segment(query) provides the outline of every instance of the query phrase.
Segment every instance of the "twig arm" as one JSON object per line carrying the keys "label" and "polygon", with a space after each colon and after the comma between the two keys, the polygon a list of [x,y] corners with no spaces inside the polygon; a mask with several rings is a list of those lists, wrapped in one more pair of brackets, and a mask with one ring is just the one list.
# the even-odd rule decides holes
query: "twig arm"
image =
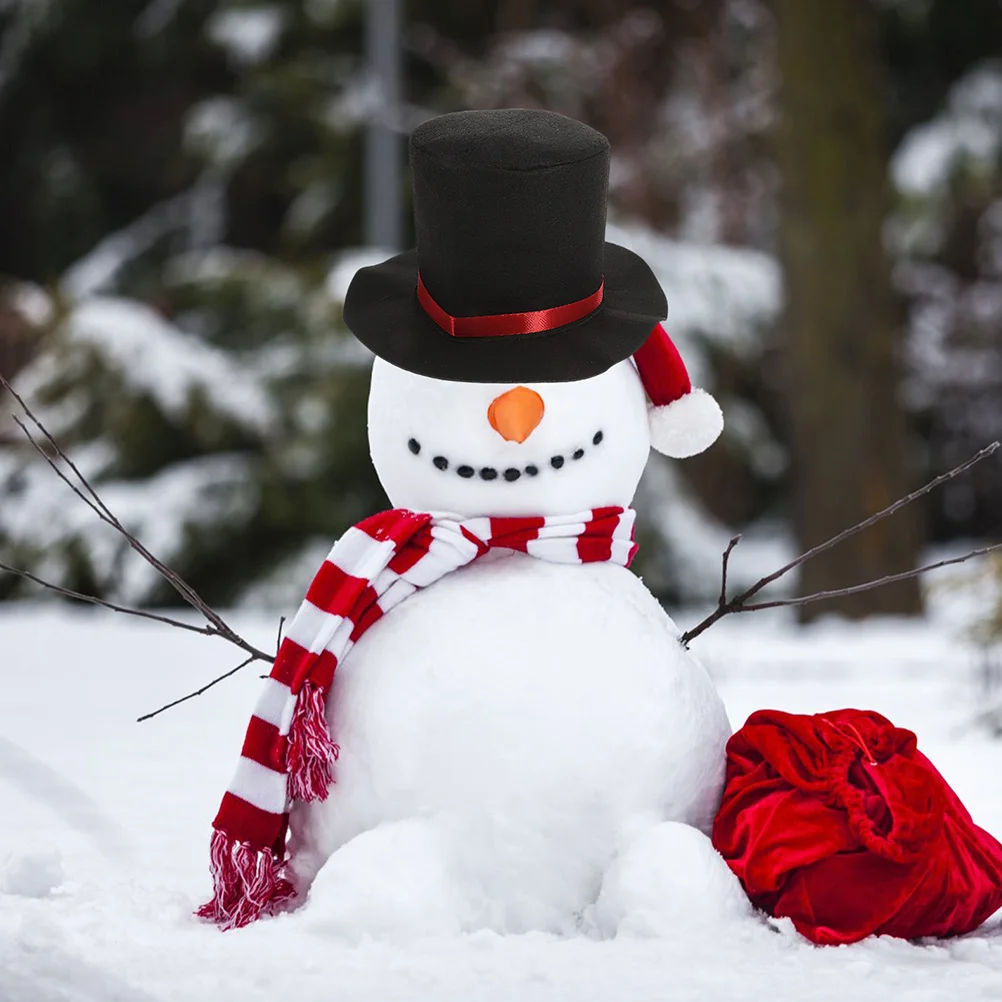
{"label": "twig arm", "polygon": [[1002,542],[971,551],[963,555],[929,564],[907,571],[885,576],[875,580],[846,588],[823,591],[804,596],[743,605],[737,612],[748,612],[781,607],[801,606],[832,598],[861,593],[890,584],[914,578],[930,571],[944,567],[963,563],[973,558],[1002,550]]}
{"label": "twig arm", "polygon": [[722,556],[721,590],[716,608],[702,621],[682,635],[680,639],[684,646],[728,614],[773,608],[806,605],[818,601],[860,593],[886,585],[910,579],[940,567],[961,563],[978,556],[998,550],[1002,544],[977,549],[962,556],[891,575],[850,587],[830,590],[796,598],[754,603],[748,601],[765,587],[790,571],[848,538],[892,515],[908,504],[927,494],[940,485],[960,475],[982,460],[992,455],[1001,447],[1002,443],[995,441],[955,468],[935,478],[922,487],[824,542],[804,552],[774,572],[765,576],[735,597],[727,599],[727,576],[729,555],[741,537],[732,538]]}
{"label": "twig arm", "polygon": [[[62,460],[76,477],[81,486],[77,485],[48,453],[20,417],[12,416],[31,445],[35,448],[57,475],[98,517],[121,535],[132,549],[137,553],[165,579],[181,598],[207,620],[212,628],[198,631],[222,637],[251,656],[253,660],[270,661],[271,657],[242,638],[225,621],[180,575],[149,551],[122,523],[105,503],[97,491],[5,377],[0,372],[0,384],[18,403],[30,421],[41,434],[58,459]],[[35,576],[5,568],[56,592],[130,614],[140,613],[75,593],[70,594]],[[191,629],[190,624],[184,624],[184,628]]]}
{"label": "twig arm", "polygon": [[804,552],[776,571],[762,578],[741,595],[741,600],[745,601],[782,576],[816,556],[834,547],[846,539],[889,517],[907,505],[927,494],[942,484],[957,477],[979,462],[995,453],[1002,445],[999,441],[995,441],[981,450],[964,463],[945,473],[938,476],[923,486],[862,521],[844,530],[830,539]]}
{"label": "twig arm", "polygon": [[137,718],[137,722],[143,722],[153,718],[170,709],[204,693],[214,686],[235,674],[242,669],[257,659],[250,657],[234,668],[217,677],[199,689],[166,704],[151,712]]}
{"label": "twig arm", "polygon": [[77,478],[89,497],[85,496],[45,451],[25,424],[16,414],[12,416],[29,442],[39,452],[65,484],[94,511],[97,516],[120,533],[134,550],[156,569],[161,576],[176,590],[182,599],[200,612],[224,634],[229,630],[219,615],[173,570],[157,558],[134,536],[124,526],[108,507],[93,486],[5,377],[0,373],[0,385],[10,393],[59,459],[65,463]]}
{"label": "twig arm", "polygon": [[[165,705],[156,710],[137,719],[137,723],[150,719],[171,708],[200,695],[210,688],[234,674],[254,661],[259,659],[252,657],[246,660],[236,667],[213,680],[203,687]],[[281,645],[286,618],[282,616],[279,620],[276,643],[276,657]],[[263,680],[268,675],[260,675]]]}
{"label": "twig arm", "polygon": [[728,566],[731,553],[741,540],[742,536],[738,534],[731,538],[722,556],[721,587],[718,604],[721,606],[725,605],[727,600],[726,596],[727,588]]}
{"label": "twig arm", "polygon": [[153,612],[126,607],[97,597],[84,594],[46,581],[30,572],[0,562],[0,570],[28,580],[64,597],[80,601],[128,615],[152,620],[185,630],[208,636],[220,635],[213,625],[200,625],[188,623]]}

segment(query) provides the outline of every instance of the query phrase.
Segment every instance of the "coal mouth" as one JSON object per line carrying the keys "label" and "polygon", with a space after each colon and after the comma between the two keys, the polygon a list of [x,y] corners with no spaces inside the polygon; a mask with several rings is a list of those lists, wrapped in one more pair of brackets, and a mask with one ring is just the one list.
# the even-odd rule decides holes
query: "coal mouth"
{"label": "coal mouth", "polygon": [[[463,479],[478,478],[485,481],[503,480],[512,484],[525,477],[532,478],[539,476],[543,469],[547,466],[554,471],[559,471],[584,458],[587,450],[580,447],[566,454],[554,454],[544,463],[533,462],[522,466],[510,466],[503,469],[491,466],[476,467],[464,462],[458,464],[441,454],[432,455],[429,460],[438,471],[445,473],[453,473]],[[416,457],[420,457],[424,449],[417,439],[412,437],[407,442],[409,451]],[[591,446],[598,447],[604,439],[604,433],[598,429],[592,437]]]}

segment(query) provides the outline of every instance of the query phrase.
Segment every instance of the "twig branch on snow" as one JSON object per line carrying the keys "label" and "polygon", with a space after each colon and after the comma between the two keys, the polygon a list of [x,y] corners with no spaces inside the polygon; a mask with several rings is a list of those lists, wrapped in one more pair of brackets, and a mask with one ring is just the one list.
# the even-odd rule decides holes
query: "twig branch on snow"
{"label": "twig branch on snow", "polygon": [[[56,458],[49,453],[28,426],[15,414],[14,419],[27,439],[64,483],[104,522],[110,526],[124,538],[132,550],[136,552],[166,580],[180,597],[206,619],[208,625],[200,627],[101,600],[62,588],[31,574],[4,565],[0,568],[32,581],[55,593],[99,605],[125,614],[158,620],[169,625],[210,636],[218,636],[251,655],[248,662],[259,660],[270,663],[272,656],[254,646],[237,634],[207,602],[171,568],[153,554],[129,531],[108,507],[95,489],[1,372],[0,384],[18,403],[31,423],[39,432]],[[56,461],[61,460],[78,479],[76,483]]]}
{"label": "twig branch on snow", "polygon": [[[137,718],[137,722],[143,722],[150,719],[171,708],[200,695],[220,682],[235,674],[243,668],[258,659],[251,657],[232,669],[212,680],[204,686],[149,713]],[[276,644],[276,658],[281,645],[286,617],[282,616],[279,620]],[[267,675],[260,675],[261,679],[267,678]]]}
{"label": "twig branch on snow", "polygon": [[814,593],[810,595],[759,603],[747,604],[740,611],[751,611],[790,606],[800,606],[827,599],[860,593],[884,586],[913,578],[932,570],[965,562],[973,558],[1002,550],[1002,542],[970,551],[960,556],[925,565],[911,570],[881,577],[872,581],[853,586]]}
{"label": "twig branch on snow", "polygon": [[91,604],[127,615],[153,620],[181,629],[209,636],[218,635],[215,627],[188,623],[149,611],[131,608],[79,592],[48,582],[29,572],[0,562],[0,570],[33,582],[61,596]]}
{"label": "twig branch on snow", "polygon": [[137,718],[137,722],[143,722],[153,718],[166,711],[182,703],[201,695],[217,684],[225,680],[256,660],[254,657],[249,657],[240,664],[212,680],[200,688],[170,702],[151,712]]}
{"label": "twig branch on snow", "polygon": [[882,510],[801,554],[774,572],[760,579],[740,594],[728,600],[726,594],[728,561],[731,552],[740,540],[740,536],[732,538],[723,556],[721,592],[716,609],[702,621],[682,635],[681,642],[687,644],[725,616],[732,614],[779,607],[800,606],[823,600],[865,592],[885,585],[910,579],[940,567],[962,563],[972,558],[1002,549],[1002,543],[977,549],[960,556],[853,586],[820,592],[805,596],[750,604],[750,599],[768,585],[814,557],[834,547],[844,540],[889,517],[907,505],[968,470],[977,463],[995,453],[1002,444],[997,441],[984,448],[964,463],[943,474]]}
{"label": "twig branch on snow", "polygon": [[[278,635],[276,645],[276,658],[281,647],[283,636],[283,630],[286,619],[283,615],[279,620]],[[267,674],[263,674],[258,677],[263,680],[269,677]]]}

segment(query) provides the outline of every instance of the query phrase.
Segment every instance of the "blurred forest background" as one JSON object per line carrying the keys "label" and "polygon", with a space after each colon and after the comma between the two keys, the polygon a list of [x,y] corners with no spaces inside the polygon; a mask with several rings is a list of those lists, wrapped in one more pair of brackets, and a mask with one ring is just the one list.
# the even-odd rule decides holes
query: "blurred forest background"
{"label": "blurred forest background", "polygon": [[[746,534],[732,564],[735,583],[769,572],[794,548],[819,542],[1002,436],[1002,1],[966,0],[405,0],[400,18],[400,99],[388,102],[366,59],[366,20],[380,0],[0,0],[0,365],[128,526],[213,603],[293,609],[329,544],[347,525],[386,504],[368,460],[365,432],[368,357],[342,327],[340,304],[355,268],[387,255],[366,223],[366,179],[394,179],[370,155],[392,133],[401,158],[402,244],[410,242],[403,137],[425,117],[456,109],[538,105],[571,115],[605,131],[613,145],[609,236],[649,259],[669,296],[669,325],[697,382],[716,393],[728,419],[724,439],[705,455],[680,464],[653,457],[637,504],[642,514],[640,572],[666,603],[706,600],[717,593],[720,553],[735,530]],[[165,584],[71,496],[5,418],[0,425],[0,559],[70,587],[129,603],[161,605],[173,597]],[[836,587],[913,566],[922,548],[1002,534],[1002,464],[996,456],[903,515],[805,569],[802,588]],[[908,585],[842,602],[847,615],[920,610],[919,589]],[[21,579],[0,575],[0,599],[34,593]]]}

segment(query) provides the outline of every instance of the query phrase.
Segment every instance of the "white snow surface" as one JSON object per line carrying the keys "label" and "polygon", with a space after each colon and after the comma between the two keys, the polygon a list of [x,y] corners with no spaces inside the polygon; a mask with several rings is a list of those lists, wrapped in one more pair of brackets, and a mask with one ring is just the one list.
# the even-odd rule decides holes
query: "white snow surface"
{"label": "white snow surface", "polygon": [[[667,928],[646,922],[635,908],[633,926],[612,937],[547,934],[447,933],[414,940],[389,931],[356,939],[310,907],[225,934],[190,917],[208,893],[207,848],[209,825],[226,784],[260,683],[256,666],[141,726],[135,717],[206,682],[240,660],[224,643],[125,618],[24,605],[0,609],[0,785],[4,807],[0,838],[0,998],[7,1002],[166,1002],[173,999],[320,1000],[573,1000],[577,1002],[763,999],[795,1002],[996,999],[1002,994],[1002,934],[997,917],[962,940],[917,944],[882,938],[843,948],[815,948],[788,927],[744,912],[738,899],[724,916],[691,908]],[[872,707],[919,734],[919,741],[982,826],[1002,835],[1002,745],[967,726],[980,700],[972,684],[977,653],[940,621],[843,623],[830,620],[798,633],[781,617],[761,614],[721,622],[693,645],[714,676],[735,726],[757,707],[812,713],[842,706]],[[623,894],[640,896],[667,853],[688,851],[681,833],[655,829],[633,853],[621,857],[598,905],[600,921],[615,921]],[[406,911],[432,914],[435,902],[425,901],[420,832],[388,832],[409,847],[388,875]],[[234,627],[264,649],[274,643],[277,614],[234,614]],[[340,893],[364,908],[370,887],[352,885],[353,867],[345,868]],[[699,616],[675,616],[684,627]]]}

